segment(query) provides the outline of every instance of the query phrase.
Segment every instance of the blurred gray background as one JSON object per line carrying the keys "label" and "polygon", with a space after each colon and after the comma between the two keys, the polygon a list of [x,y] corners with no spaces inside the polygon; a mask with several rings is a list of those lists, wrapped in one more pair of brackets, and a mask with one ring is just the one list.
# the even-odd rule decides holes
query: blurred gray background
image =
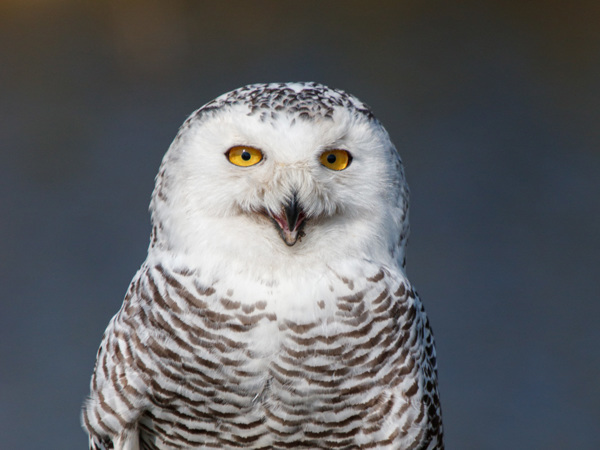
{"label": "blurred gray background", "polygon": [[310,80],[347,90],[369,104],[387,128],[403,157],[412,193],[408,273],[424,301],[436,333],[447,448],[453,449],[600,449],[600,54],[600,3],[596,1],[305,1],[145,1],[0,0],[0,447],[4,449],[83,449],[88,444],[78,420],[103,330],[120,305],[131,278],[145,257],[150,229],[147,208],[159,162],[182,122],[190,112],[223,92],[253,82]]}

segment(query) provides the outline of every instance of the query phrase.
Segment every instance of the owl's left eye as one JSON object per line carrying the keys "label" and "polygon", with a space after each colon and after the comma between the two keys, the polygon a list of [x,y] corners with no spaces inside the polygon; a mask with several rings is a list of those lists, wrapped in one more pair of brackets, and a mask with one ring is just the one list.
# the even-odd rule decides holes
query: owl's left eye
{"label": "owl's left eye", "polygon": [[233,164],[238,166],[245,167],[252,166],[260,162],[263,158],[262,152],[258,149],[252,147],[246,146],[234,146],[228,150],[225,154],[228,160]]}
{"label": "owl's left eye", "polygon": [[348,151],[339,149],[334,149],[323,152],[320,157],[320,161],[322,165],[332,170],[340,171],[348,167],[352,160],[352,156]]}

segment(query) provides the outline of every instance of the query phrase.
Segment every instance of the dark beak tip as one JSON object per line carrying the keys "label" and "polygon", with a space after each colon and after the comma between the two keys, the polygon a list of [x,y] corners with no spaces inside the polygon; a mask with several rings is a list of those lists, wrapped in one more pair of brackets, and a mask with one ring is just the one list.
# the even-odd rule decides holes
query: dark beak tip
{"label": "dark beak tip", "polygon": [[285,244],[289,247],[291,247],[295,245],[297,241],[298,240],[295,240],[291,242],[288,241],[284,239]]}

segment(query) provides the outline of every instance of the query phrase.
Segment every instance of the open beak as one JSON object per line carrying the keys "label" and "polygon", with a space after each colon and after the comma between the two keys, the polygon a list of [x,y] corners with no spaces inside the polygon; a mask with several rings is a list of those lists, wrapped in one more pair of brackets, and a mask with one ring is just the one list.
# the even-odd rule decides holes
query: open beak
{"label": "open beak", "polygon": [[270,213],[269,215],[278,228],[281,236],[284,241],[288,246],[292,246],[305,235],[302,230],[305,219],[305,215],[298,201],[296,194],[294,194],[287,204],[283,205],[279,214]]}

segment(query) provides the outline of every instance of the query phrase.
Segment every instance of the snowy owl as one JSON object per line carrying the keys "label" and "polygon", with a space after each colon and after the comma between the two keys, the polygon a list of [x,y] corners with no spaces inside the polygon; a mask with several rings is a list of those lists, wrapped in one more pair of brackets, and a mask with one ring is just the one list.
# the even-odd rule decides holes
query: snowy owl
{"label": "snowy owl", "polygon": [[408,191],[401,160],[386,131],[365,104],[345,92],[314,83],[254,84],[229,92],[201,107],[184,122],[161,164],[151,202],[152,231],[147,258],[132,281],[121,308],[108,325],[101,344],[82,418],[92,449],[281,448],[331,449],[443,449],[441,413],[437,384],[437,367],[433,336],[421,302],[405,273],[405,250],[408,233]]}

